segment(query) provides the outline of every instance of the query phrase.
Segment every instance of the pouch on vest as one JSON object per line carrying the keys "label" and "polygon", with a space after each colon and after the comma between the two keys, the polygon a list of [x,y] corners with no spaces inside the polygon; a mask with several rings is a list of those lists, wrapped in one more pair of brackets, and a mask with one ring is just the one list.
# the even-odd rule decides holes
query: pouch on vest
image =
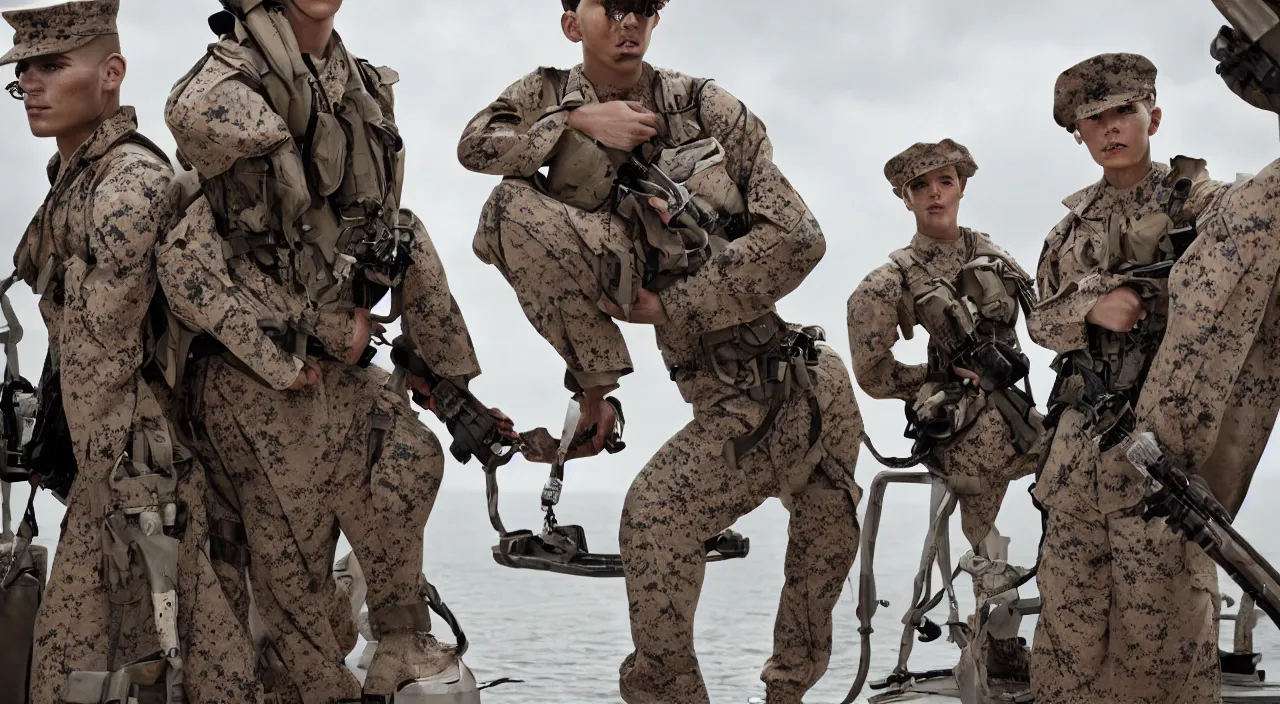
{"label": "pouch on vest", "polygon": [[[141,593],[149,593],[152,605],[156,644],[168,687],[181,682],[182,663],[177,618],[178,551],[187,525],[188,507],[178,499],[177,486],[180,474],[187,470],[192,457],[185,447],[173,442],[162,409],[144,382],[140,382],[131,449],[119,458],[109,477],[110,503],[102,526],[105,578],[114,603],[133,603]],[[91,678],[105,673],[80,672],[70,675]]]}
{"label": "pouch on vest", "polygon": [[587,211],[595,211],[609,200],[617,174],[616,165],[607,152],[593,140],[576,130],[566,130],[556,151],[549,162],[544,190],[566,204]]}
{"label": "pouch on vest", "polygon": [[317,194],[323,198],[327,198],[337,191],[342,184],[347,165],[348,155],[347,135],[337,117],[330,113],[317,111],[314,116],[315,126],[308,152],[310,171]]}
{"label": "pouch on vest", "polygon": [[959,294],[971,300],[980,320],[1011,326],[1015,323],[1020,306],[1019,293],[1020,275],[1016,275],[1004,260],[991,256],[980,256],[965,264],[961,269],[956,287]]}
{"label": "pouch on vest", "polygon": [[771,382],[781,382],[779,374],[786,370],[769,363],[770,353],[780,349],[787,331],[781,319],[773,312],[757,320],[703,335],[701,341],[704,356],[711,370],[721,381],[734,387],[749,392],[754,400],[764,400]]}
{"label": "pouch on vest", "polygon": [[961,297],[950,283],[943,280],[935,280],[931,289],[922,295],[916,298],[914,306],[918,321],[929,333],[931,346],[941,350],[951,358],[972,342],[977,329],[974,312],[966,299]]}

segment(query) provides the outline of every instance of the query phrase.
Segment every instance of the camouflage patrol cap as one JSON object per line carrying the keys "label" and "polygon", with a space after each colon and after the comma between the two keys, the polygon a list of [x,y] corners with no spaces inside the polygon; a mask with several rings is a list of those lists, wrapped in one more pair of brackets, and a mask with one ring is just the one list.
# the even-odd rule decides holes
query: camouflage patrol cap
{"label": "camouflage patrol cap", "polygon": [[1142,55],[1126,53],[1111,53],[1092,57],[1064,71],[1056,82],[1054,96],[1054,120],[1070,132],[1074,132],[1078,121],[1101,113],[1109,109],[1147,99],[1154,100],[1156,96],[1155,85],[1157,70],[1153,63]]}
{"label": "camouflage patrol cap", "polygon": [[936,143],[917,143],[888,161],[884,169],[884,174],[892,186],[895,196],[902,197],[904,187],[913,180],[932,171],[954,165],[960,178],[969,178],[979,169],[967,148],[948,138]]}
{"label": "camouflage patrol cap", "polygon": [[97,37],[118,34],[116,20],[120,0],[77,0],[56,5],[13,10],[2,13],[3,19],[15,29],[13,49],[0,58],[0,66],[26,60],[34,57],[66,53],[84,46]]}

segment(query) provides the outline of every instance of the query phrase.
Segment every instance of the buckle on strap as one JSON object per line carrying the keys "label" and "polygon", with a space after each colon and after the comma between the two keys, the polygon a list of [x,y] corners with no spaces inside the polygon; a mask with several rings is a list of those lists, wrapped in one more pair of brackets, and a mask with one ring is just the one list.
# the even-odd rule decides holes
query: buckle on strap
{"label": "buckle on strap", "polygon": [[68,704],[127,704],[138,688],[159,685],[163,686],[162,677],[166,671],[167,661],[160,655],[153,658],[129,664],[113,672],[74,671],[68,674],[65,697],[64,701]]}

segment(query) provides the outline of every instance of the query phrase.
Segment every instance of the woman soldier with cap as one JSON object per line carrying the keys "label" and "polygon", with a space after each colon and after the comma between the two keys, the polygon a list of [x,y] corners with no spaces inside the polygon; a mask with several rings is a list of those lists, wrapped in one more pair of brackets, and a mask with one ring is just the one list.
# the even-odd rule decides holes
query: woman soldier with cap
{"label": "woman soldier with cap", "polygon": [[[1033,303],[1029,276],[985,234],[958,225],[958,209],[968,181],[979,168],[967,148],[947,138],[938,143],[917,143],[888,162],[884,174],[916,221],[916,232],[909,245],[890,254],[890,261],[868,275],[850,298],[848,308],[849,335],[855,378],[863,390],[874,398],[903,400],[907,405],[908,435],[917,439],[913,457],[944,476],[959,498],[963,532],[977,553],[989,556],[1000,549],[994,524],[1009,482],[1033,472],[1041,422],[1030,396],[1015,385],[1026,377],[1027,367],[1014,326],[1020,311]],[[994,644],[989,670],[992,675],[1026,676],[1026,653],[1015,640]],[[906,365],[895,359],[892,350],[900,330],[910,340],[918,324],[929,334],[928,364]]]}
{"label": "woman soldier with cap", "polygon": [[[1032,654],[1032,680],[1038,702],[1219,702],[1216,569],[1205,553],[1158,521],[1143,520],[1144,477],[1123,457],[1126,439],[1136,431],[1152,431],[1173,463],[1209,486],[1231,513],[1238,510],[1280,404],[1276,394],[1274,289],[1279,265],[1274,197],[1280,176],[1274,164],[1252,179],[1229,186],[1208,179],[1204,161],[1175,156],[1169,165],[1152,163],[1150,142],[1163,117],[1156,103],[1156,68],[1145,56],[1104,53],[1063,71],[1055,86],[1054,120],[1076,137],[1103,171],[1103,179],[1064,200],[1070,212],[1047,238],[1037,274],[1042,300],[1028,319],[1034,341],[1059,353],[1058,378],[1049,402],[1049,422],[1057,428],[1034,492],[1047,514],[1038,581],[1043,601]],[[1233,90],[1245,94],[1242,84],[1228,80]]]}

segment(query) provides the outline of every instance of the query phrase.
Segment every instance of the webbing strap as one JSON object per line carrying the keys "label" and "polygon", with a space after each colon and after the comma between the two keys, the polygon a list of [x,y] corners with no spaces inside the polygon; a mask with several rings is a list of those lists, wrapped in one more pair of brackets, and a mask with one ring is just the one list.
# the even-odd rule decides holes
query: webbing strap
{"label": "webbing strap", "polygon": [[19,361],[17,344],[22,340],[24,332],[10,302],[7,292],[20,278],[16,272],[0,283],[0,309],[2,309],[5,327],[4,331],[0,333],[0,342],[3,346],[6,362],[6,367],[4,373],[4,381],[11,381],[19,378]]}
{"label": "webbing strap", "polygon": [[11,484],[7,482],[0,482],[0,495],[2,495],[2,520],[0,520],[0,542],[8,542],[14,538],[11,528],[12,515],[11,508]]}
{"label": "webbing strap", "polygon": [[69,704],[125,704],[131,701],[132,690],[135,685],[145,687],[154,686],[161,682],[166,669],[166,660],[159,654],[145,660],[133,663],[113,672],[75,671],[68,674],[63,700]]}

